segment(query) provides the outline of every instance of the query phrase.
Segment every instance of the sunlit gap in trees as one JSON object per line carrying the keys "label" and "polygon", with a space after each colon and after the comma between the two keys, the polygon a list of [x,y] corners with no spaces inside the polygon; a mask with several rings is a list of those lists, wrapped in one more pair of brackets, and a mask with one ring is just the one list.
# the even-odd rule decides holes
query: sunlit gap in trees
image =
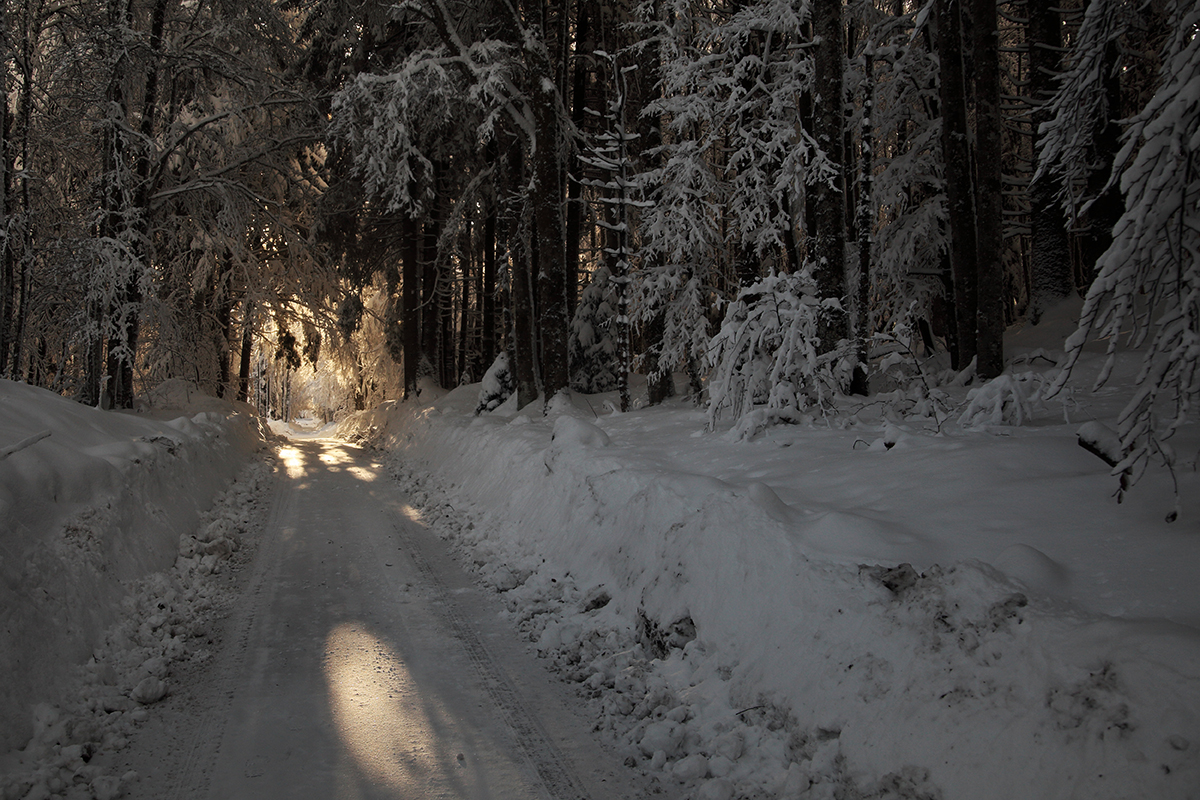
{"label": "sunlit gap in trees", "polygon": [[452,748],[448,747],[445,732],[452,727],[444,708],[421,689],[398,653],[359,622],[344,622],[333,629],[326,638],[324,669],[332,718],[343,745],[365,775],[403,796],[413,796],[425,786],[442,785],[455,789],[458,796],[465,794],[461,767]]}

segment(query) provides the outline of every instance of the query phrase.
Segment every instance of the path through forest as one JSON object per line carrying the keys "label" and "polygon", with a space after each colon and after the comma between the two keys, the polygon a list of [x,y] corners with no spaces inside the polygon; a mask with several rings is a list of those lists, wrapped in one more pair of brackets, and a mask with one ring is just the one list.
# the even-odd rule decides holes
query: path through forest
{"label": "path through forest", "polygon": [[637,778],[596,741],[578,700],[552,678],[501,616],[497,598],[480,590],[449,556],[444,543],[423,526],[381,464],[359,448],[335,441],[296,440],[283,447],[268,523],[214,660],[159,708],[130,744],[129,761],[142,777],[129,791],[134,798],[540,798],[617,798],[642,794],[632,783]]}

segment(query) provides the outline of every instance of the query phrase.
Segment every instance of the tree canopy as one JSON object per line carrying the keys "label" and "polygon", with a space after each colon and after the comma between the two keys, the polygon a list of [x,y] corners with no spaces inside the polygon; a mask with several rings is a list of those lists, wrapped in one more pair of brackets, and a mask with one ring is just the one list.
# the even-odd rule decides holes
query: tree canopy
{"label": "tree canopy", "polygon": [[[342,0],[4,0],[0,24],[5,102],[0,144],[0,373],[97,405],[126,407],[159,382],[178,377],[281,416],[309,407],[329,416],[418,392],[424,380],[450,388],[504,368],[496,392],[516,391],[520,407],[563,391],[619,391],[622,406],[663,400],[681,372],[711,420],[751,426],[802,417],[840,394],[879,391],[935,365],[966,380],[990,380],[1005,371],[1002,332],[1072,294],[1086,296],[1079,332],[1066,343],[1060,385],[1091,335],[1146,347],[1145,367],[1122,423],[1120,473],[1129,485],[1151,457],[1172,458],[1164,441],[1191,413],[1199,375],[1200,129],[1200,10],[1190,1],[1068,0],[1054,8],[1025,0],[674,0],[349,3]],[[630,371],[648,375],[647,397],[630,397]]]}

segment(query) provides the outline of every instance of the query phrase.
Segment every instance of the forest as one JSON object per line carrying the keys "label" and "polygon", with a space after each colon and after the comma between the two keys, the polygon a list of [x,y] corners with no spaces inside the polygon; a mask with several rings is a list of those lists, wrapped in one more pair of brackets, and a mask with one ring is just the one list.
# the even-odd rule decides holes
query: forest
{"label": "forest", "polygon": [[[105,408],[125,408],[171,377],[284,418],[307,409],[328,417],[414,394],[426,380],[447,388],[487,378],[481,411],[514,391],[520,407],[563,391],[618,392],[621,407],[665,400],[680,373],[712,421],[792,422],[842,396],[898,388],[912,406],[937,406],[937,381],[991,381],[1004,373],[1003,331],[1073,296],[1084,297],[1079,331],[1064,344],[1064,376],[1088,339],[1145,350],[1138,388],[1121,417],[1119,468],[1131,477],[1189,417],[1200,383],[1200,3],[1183,0],[610,0],[236,0],[4,0],[0,22],[5,103],[0,138],[0,374]],[[631,397],[629,374],[645,375],[646,397]]]}

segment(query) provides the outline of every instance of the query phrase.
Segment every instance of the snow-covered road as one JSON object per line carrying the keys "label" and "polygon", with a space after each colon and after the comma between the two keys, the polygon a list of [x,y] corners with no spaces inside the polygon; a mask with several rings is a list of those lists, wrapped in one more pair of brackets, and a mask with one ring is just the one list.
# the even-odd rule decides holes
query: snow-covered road
{"label": "snow-covered road", "polygon": [[446,553],[445,544],[426,528],[382,465],[354,446],[332,441],[296,440],[283,447],[268,522],[213,661],[165,701],[130,742],[128,764],[142,776],[128,791],[133,798],[583,798],[616,798],[640,794],[628,769],[599,745],[573,695],[555,681],[501,617],[495,597],[480,590]]}

